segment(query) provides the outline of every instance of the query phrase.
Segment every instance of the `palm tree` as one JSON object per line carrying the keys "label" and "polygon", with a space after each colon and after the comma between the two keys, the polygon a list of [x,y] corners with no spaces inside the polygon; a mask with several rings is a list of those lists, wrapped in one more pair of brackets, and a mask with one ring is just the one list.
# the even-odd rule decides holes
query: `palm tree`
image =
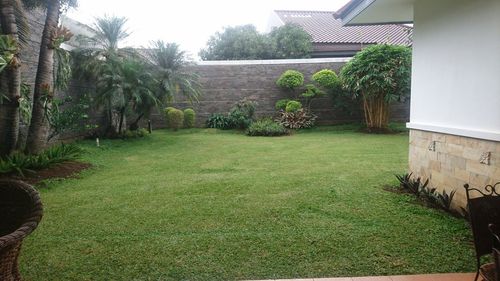
{"label": "palm tree", "polygon": [[77,0],[24,0],[32,6],[37,6],[46,8],[46,17],[40,48],[37,72],[34,89],[32,116],[29,129],[26,147],[26,151],[30,153],[38,153],[42,151],[47,141],[48,129],[48,121],[46,117],[46,112],[47,108],[50,104],[54,94],[54,50],[59,48],[64,39],[67,39],[64,34],[59,34],[57,29],[61,12],[68,7],[73,7],[77,5]]}
{"label": "palm tree", "polygon": [[18,111],[21,86],[21,74],[20,69],[21,63],[19,57],[20,43],[23,33],[26,29],[19,28],[23,22],[23,7],[21,1],[17,0],[0,0],[0,39],[1,43],[0,46],[4,64],[0,73],[0,156],[4,156],[9,154],[16,148],[18,135],[19,123],[19,111]]}
{"label": "palm tree", "polygon": [[201,87],[197,80],[198,76],[195,74],[186,70],[186,68],[190,63],[185,52],[180,50],[179,45],[175,43],[166,43],[160,40],[153,42],[151,48],[147,50],[146,55],[155,71],[158,82],[158,88],[162,95],[166,97],[167,102],[172,102],[178,94],[183,95],[190,103],[197,102],[201,94]]}
{"label": "palm tree", "polygon": [[105,106],[107,115],[108,124],[107,133],[112,134],[120,133],[125,121],[125,115],[120,111],[123,107],[125,100],[122,84],[123,80],[122,73],[123,69],[121,65],[125,59],[137,56],[134,50],[130,48],[119,48],[120,43],[130,35],[125,28],[128,19],[122,17],[108,16],[101,18],[97,18],[94,27],[96,33],[93,37],[89,37],[80,38],[84,47],[77,51],[77,57],[79,69],[76,70],[81,74],[89,77],[97,82],[97,99]]}

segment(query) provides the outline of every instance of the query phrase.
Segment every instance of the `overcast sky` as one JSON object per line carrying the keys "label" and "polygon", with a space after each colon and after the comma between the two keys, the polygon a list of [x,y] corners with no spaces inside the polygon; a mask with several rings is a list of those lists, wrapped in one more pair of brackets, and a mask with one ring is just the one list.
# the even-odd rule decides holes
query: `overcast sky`
{"label": "overcast sky", "polygon": [[172,1],[144,0],[138,2],[121,0],[79,0],[79,7],[75,10],[70,10],[68,16],[91,26],[95,18],[106,14],[120,16],[128,18],[128,28],[132,34],[125,45],[138,47],[145,46],[152,40],[162,39],[167,42],[176,42],[196,59],[198,51],[203,48],[211,35],[220,30],[225,26],[230,26],[246,24],[254,24],[261,31],[266,31],[269,18],[273,10],[283,9],[290,10],[309,10],[334,11],[343,6],[348,0],[215,0],[206,1],[202,0],[176,0]]}

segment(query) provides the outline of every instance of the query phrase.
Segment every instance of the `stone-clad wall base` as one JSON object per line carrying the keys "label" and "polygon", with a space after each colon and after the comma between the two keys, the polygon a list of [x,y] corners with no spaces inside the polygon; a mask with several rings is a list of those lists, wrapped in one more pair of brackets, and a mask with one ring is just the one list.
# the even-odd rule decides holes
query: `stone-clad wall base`
{"label": "stone-clad wall base", "polygon": [[454,208],[466,207],[466,197],[463,185],[467,183],[473,187],[483,189],[486,185],[495,183],[500,181],[500,142],[496,142],[446,134],[415,130],[410,130],[410,147],[409,158],[410,170],[414,176],[429,180],[429,186],[436,188],[440,191],[444,189],[449,193],[453,190],[457,190],[454,201]]}

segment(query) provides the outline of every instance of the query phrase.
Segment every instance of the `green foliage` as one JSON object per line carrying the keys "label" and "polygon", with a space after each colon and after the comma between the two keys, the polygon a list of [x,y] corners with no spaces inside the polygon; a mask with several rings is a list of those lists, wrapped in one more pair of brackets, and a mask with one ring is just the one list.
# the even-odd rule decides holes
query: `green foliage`
{"label": "green foliage", "polygon": [[168,119],[169,127],[175,130],[181,129],[183,127],[184,121],[184,112],[178,109],[173,109],[169,111],[168,110],[167,116],[168,114]]}
{"label": "green foliage", "polygon": [[58,99],[52,99],[49,106],[48,97],[42,97],[45,105],[45,111],[46,117],[50,125],[50,131],[48,136],[48,140],[67,132],[80,132],[92,129],[97,128],[97,125],[90,122],[89,116],[91,108],[91,105],[93,101],[90,95],[85,94],[74,100],[71,96],[67,96],[64,100]]}
{"label": "green foliage", "polygon": [[306,90],[301,95],[304,99],[306,104],[306,108],[309,110],[310,110],[311,104],[314,99],[325,96],[325,93],[315,86],[316,85],[311,84],[307,84],[306,86]]}
{"label": "green foliage", "polygon": [[166,43],[160,40],[153,42],[153,43],[146,53],[147,58],[148,58],[155,73],[154,75],[156,80],[157,87],[162,97],[164,97],[167,102],[171,102],[175,101],[176,96],[181,95],[185,97],[190,103],[198,102],[198,100],[201,95],[201,86],[198,82],[198,75],[192,72],[187,70],[187,68],[191,63],[185,52],[181,50],[179,45],[175,43]]}
{"label": "green foliage", "polygon": [[273,46],[273,53],[272,57],[278,59],[287,59],[308,58],[312,50],[312,39],[310,35],[301,27],[298,25],[288,23],[279,27],[275,28],[270,32],[269,37]]}
{"label": "green foliage", "polygon": [[230,123],[231,128],[240,129],[244,129],[248,128],[253,121],[255,110],[257,103],[253,101],[247,100],[246,98],[236,103],[233,107],[229,113],[228,118]]}
{"label": "green foliage", "polygon": [[21,86],[21,97],[19,100],[19,104],[20,122],[25,125],[29,125],[29,124],[31,120],[32,112],[32,108],[33,104],[31,98],[31,89],[30,85],[26,83],[22,83]]}
{"label": "green foliage", "polygon": [[271,49],[269,40],[263,35],[258,32],[255,26],[251,25],[242,25],[244,26],[228,27],[224,28],[223,32],[218,32],[211,36],[205,48],[198,53],[202,60],[240,60],[263,59],[271,57],[270,53]]}
{"label": "green foliage", "polygon": [[4,158],[0,158],[0,174],[17,174],[24,177],[27,172],[31,172],[49,167],[55,164],[69,161],[78,160],[84,151],[79,146],[72,144],[62,144],[51,147],[37,155],[28,155],[21,153],[15,153]]}
{"label": "green foliage", "polygon": [[289,132],[285,127],[269,118],[265,118],[254,122],[251,124],[246,132],[247,135],[252,136],[280,136],[287,135],[290,133]]}
{"label": "green foliage", "polygon": [[0,72],[1,72],[12,62],[19,51],[19,47],[17,41],[10,35],[4,35],[0,34]]}
{"label": "green foliage", "polygon": [[126,139],[142,138],[148,134],[148,130],[144,128],[139,128],[141,129],[133,130],[127,130],[122,133],[121,138]]}
{"label": "green foliage", "polygon": [[231,129],[231,122],[228,117],[224,114],[219,113],[215,113],[210,115],[206,122],[206,126],[209,128],[213,128],[220,129],[224,130]]}
{"label": "green foliage", "polygon": [[426,188],[429,182],[428,178],[422,185],[421,179],[420,177],[416,178],[417,179],[412,178],[412,173],[408,174],[409,173],[402,175],[396,175],[396,177],[400,183],[400,188],[404,190],[417,196],[417,198],[420,194],[422,190]]}
{"label": "green foliage", "polygon": [[194,110],[190,108],[184,110],[184,127],[187,128],[193,128],[195,124],[195,120],[196,114]]}
{"label": "green foliage", "polygon": [[278,100],[275,105],[276,110],[285,110],[287,105],[290,100],[291,99],[280,99],[282,100]]}
{"label": "green foliage", "polygon": [[277,85],[282,88],[288,90],[293,90],[298,88],[302,86],[304,82],[304,78],[303,74],[298,71],[294,70],[287,70],[282,74],[276,82]]}
{"label": "green foliage", "polygon": [[299,101],[291,100],[286,104],[285,111],[289,113],[293,113],[298,111],[302,109],[302,105]]}
{"label": "green foliage", "polygon": [[280,111],[279,116],[278,122],[286,128],[293,129],[299,129],[310,128],[314,127],[317,116],[310,113],[303,109],[299,109],[298,111],[292,112]]}
{"label": "green foliage", "polygon": [[332,70],[328,69],[323,69],[313,74],[312,79],[315,82],[321,87],[328,91],[338,91],[338,90],[341,86],[341,81],[337,74]]}

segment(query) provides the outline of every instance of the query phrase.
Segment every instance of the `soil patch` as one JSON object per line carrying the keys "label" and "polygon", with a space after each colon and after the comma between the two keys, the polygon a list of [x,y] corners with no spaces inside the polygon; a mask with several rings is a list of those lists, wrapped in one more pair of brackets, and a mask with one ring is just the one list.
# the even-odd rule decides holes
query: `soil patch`
{"label": "soil patch", "polygon": [[77,178],[80,172],[87,169],[91,167],[92,165],[88,163],[79,162],[75,161],[70,161],[58,164],[57,164],[45,169],[39,170],[32,173],[26,173],[24,178],[18,175],[0,175],[0,178],[6,178],[20,180],[30,184],[37,184],[44,180],[51,179]]}

